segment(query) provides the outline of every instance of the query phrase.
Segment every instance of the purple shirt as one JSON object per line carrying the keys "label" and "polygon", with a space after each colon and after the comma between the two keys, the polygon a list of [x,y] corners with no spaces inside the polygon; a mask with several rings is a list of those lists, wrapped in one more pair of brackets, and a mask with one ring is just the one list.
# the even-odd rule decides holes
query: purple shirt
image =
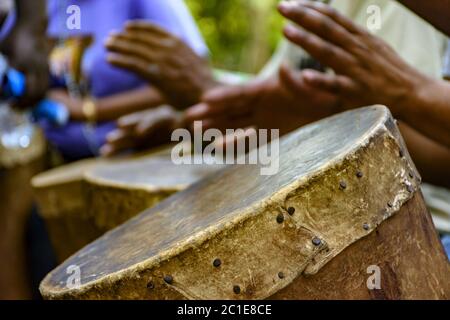
{"label": "purple shirt", "polygon": [[[80,34],[94,35],[94,43],[86,52],[83,62],[83,71],[90,81],[91,93],[96,97],[102,97],[136,88],[146,83],[133,74],[110,65],[106,60],[106,50],[103,43],[112,30],[121,31],[126,21],[140,19],[154,23],[160,26],[181,38],[199,55],[204,56],[208,55],[208,50],[187,8],[182,0],[48,0],[49,21],[48,34],[53,37],[62,37]],[[65,23],[70,15],[66,11],[70,5],[77,5],[81,11],[80,29],[69,30]]]}

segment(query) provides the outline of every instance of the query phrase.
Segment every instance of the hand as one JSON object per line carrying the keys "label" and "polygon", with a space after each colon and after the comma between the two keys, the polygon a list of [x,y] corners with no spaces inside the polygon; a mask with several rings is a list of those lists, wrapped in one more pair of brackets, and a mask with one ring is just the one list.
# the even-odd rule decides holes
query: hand
{"label": "hand", "polygon": [[299,71],[290,70],[286,67],[282,67],[279,76],[262,81],[258,80],[248,84],[237,86],[226,86],[213,89],[203,97],[203,102],[186,110],[186,122],[202,120],[203,129],[216,128],[221,130],[252,127],[253,126],[266,129],[280,129],[280,136],[301,126],[319,119],[335,112],[338,101],[334,95],[310,87],[304,82]]}
{"label": "hand", "polygon": [[201,95],[207,90],[215,86],[211,70],[206,60],[200,57],[186,44],[180,39],[157,26],[146,22],[133,21],[128,22],[124,31],[110,36],[106,43],[106,47],[113,53],[108,56],[108,61],[114,65],[134,72],[146,79],[164,93],[170,104],[178,108],[185,108],[199,102]]}
{"label": "hand", "polygon": [[146,110],[121,117],[117,122],[118,128],[107,135],[107,143],[101,148],[100,153],[106,157],[127,149],[135,149],[153,147],[162,144],[170,142],[171,132],[177,128],[182,127],[182,120],[180,114],[172,108],[168,106],[162,106],[155,109]]}
{"label": "hand", "polygon": [[70,116],[71,120],[83,121],[87,120],[82,110],[83,103],[82,99],[74,98],[70,97],[66,90],[58,89],[56,90],[51,90],[48,94],[48,98],[64,105],[68,109]]}
{"label": "hand", "polygon": [[26,107],[33,106],[44,97],[48,87],[49,75],[47,59],[49,50],[47,41],[45,37],[45,26],[33,26],[23,23],[17,23],[5,40],[0,44],[0,50],[8,59],[11,67],[16,69],[24,73],[26,77],[26,91],[25,96],[18,101],[17,105],[21,107]]}
{"label": "hand", "polygon": [[289,40],[303,48],[325,65],[332,68],[336,73],[335,75],[322,73],[310,70],[303,72],[303,81],[309,85],[326,91],[339,97],[343,108],[351,108],[376,104],[382,104],[390,107],[395,114],[402,113],[402,109],[408,105],[409,97],[427,84],[429,80],[404,62],[385,42],[356,25],[350,20],[328,6],[318,2],[302,1],[293,1],[291,2],[282,2],[279,7],[280,12],[287,18],[298,24],[302,29],[292,26],[287,26],[284,31],[285,35]]}

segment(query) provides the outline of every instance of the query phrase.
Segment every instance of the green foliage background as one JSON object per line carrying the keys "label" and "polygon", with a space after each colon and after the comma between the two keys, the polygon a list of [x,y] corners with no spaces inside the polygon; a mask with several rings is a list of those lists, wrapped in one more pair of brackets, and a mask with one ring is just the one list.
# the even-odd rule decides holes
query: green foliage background
{"label": "green foliage background", "polygon": [[191,11],[211,51],[211,59],[214,67],[235,71],[257,73],[270,57],[281,38],[281,32],[283,24],[283,18],[277,13],[276,6],[279,0],[185,0]]}

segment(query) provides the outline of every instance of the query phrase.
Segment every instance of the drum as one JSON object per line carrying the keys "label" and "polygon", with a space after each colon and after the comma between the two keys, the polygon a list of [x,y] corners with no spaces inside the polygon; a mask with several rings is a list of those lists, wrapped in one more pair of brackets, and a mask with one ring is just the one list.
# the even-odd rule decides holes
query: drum
{"label": "drum", "polygon": [[[28,273],[26,249],[27,230],[33,206],[33,196],[32,189],[29,183],[32,177],[44,169],[46,157],[46,145],[44,137],[40,130],[31,126],[14,127],[11,132],[1,132],[5,125],[9,129],[11,119],[2,119],[2,110],[0,110],[0,144],[0,229],[1,236],[0,249],[2,257],[8,257],[8,263],[4,262],[1,268],[0,277],[0,299],[19,299],[29,297],[29,287],[28,278],[23,276]],[[6,107],[0,104],[0,109]]]}
{"label": "drum", "polygon": [[107,163],[107,160],[101,159],[88,159],[76,162],[49,170],[34,177],[31,181],[36,202],[39,209],[39,213],[45,221],[46,226],[57,260],[61,262],[73,253],[98,237],[98,233],[94,226],[92,219],[87,213],[88,205],[86,201],[85,191],[84,172],[98,165]]}
{"label": "drum", "polygon": [[221,166],[196,166],[176,165],[171,161],[170,154],[171,148],[163,148],[162,150],[154,151],[123,158],[113,159],[96,159],[84,160],[54,169],[35,177],[32,182],[41,214],[45,220],[57,258],[61,262],[81,248],[94,240],[107,231],[119,225],[143,210],[151,207],[170,195],[181,190],[219,168]]}
{"label": "drum", "polygon": [[220,169],[222,165],[175,165],[169,155],[149,157],[143,160],[127,161],[114,164],[99,166],[85,172],[85,183],[86,201],[89,205],[85,212],[94,219],[93,224],[101,235],[105,232],[121,224],[142,211],[155,205],[169,196],[186,188],[195,182]]}
{"label": "drum", "polygon": [[261,175],[261,165],[233,165],[176,194],[104,235],[78,252],[46,276],[39,287],[45,299],[359,299],[450,299],[450,268],[419,189],[420,179],[392,117],[385,107],[377,106],[350,111],[309,125],[283,138],[278,151],[271,154],[272,160],[279,163],[277,174]]}

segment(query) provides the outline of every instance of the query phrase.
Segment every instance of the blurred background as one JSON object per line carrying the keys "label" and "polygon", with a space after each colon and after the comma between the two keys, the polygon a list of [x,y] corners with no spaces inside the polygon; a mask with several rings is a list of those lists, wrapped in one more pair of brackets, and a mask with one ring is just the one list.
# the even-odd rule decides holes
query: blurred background
{"label": "blurred background", "polygon": [[187,3],[204,37],[211,52],[211,60],[215,68],[248,73],[257,73],[265,64],[275,49],[282,36],[281,31],[284,21],[275,9],[279,0],[210,0],[206,1],[186,0]]}

